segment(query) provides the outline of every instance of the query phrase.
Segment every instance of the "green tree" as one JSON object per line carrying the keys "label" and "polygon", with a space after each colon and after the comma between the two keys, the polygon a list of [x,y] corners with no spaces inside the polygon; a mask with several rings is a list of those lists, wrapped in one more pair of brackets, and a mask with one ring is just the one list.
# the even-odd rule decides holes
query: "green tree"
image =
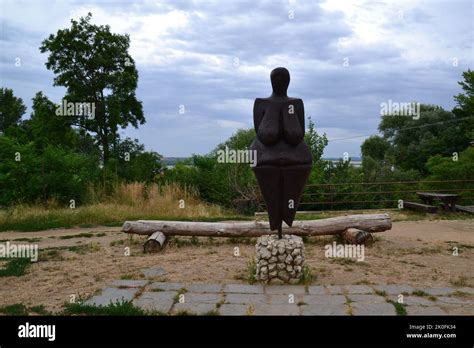
{"label": "green tree", "polygon": [[0,133],[3,133],[11,126],[17,125],[26,110],[26,108],[21,98],[15,97],[12,89],[6,88],[0,88]]}
{"label": "green tree", "polygon": [[73,149],[77,143],[78,139],[78,134],[71,126],[71,118],[66,116],[57,116],[55,112],[57,106],[47,98],[42,92],[38,92],[33,99],[33,103],[32,107],[33,111],[29,120],[25,121],[24,125],[30,141],[33,141],[38,148],[44,148],[50,145],[56,145]]}
{"label": "green tree", "polygon": [[145,151],[144,145],[139,143],[137,139],[133,140],[127,137],[125,140],[121,140],[118,145],[116,159],[109,162],[110,166],[115,166],[117,174],[120,178],[130,182],[134,181],[145,182],[150,182],[154,181],[156,177],[162,170],[161,155],[152,151]]}
{"label": "green tree", "polygon": [[468,146],[469,142],[469,138],[460,131],[461,123],[465,121],[459,114],[447,111],[440,107],[436,106],[422,104],[420,107],[420,117],[416,119],[412,117],[399,115],[383,115],[379,128],[385,139],[391,144],[388,154],[394,159],[397,166],[404,170],[414,169],[425,175],[428,173],[425,165],[429,157],[439,154],[446,156],[450,155],[454,152],[460,152]]}
{"label": "green tree", "polygon": [[45,66],[55,73],[54,85],[66,87],[67,91],[65,98],[68,102],[94,103],[95,109],[95,117],[79,117],[75,119],[75,123],[86,130],[95,134],[96,141],[102,147],[104,164],[108,162],[111,153],[118,144],[118,129],[131,125],[136,128],[145,122],[141,102],[136,98],[135,91],[137,87],[138,73],[132,58],[128,53],[130,42],[129,36],[111,33],[109,26],[91,24],[92,15],[89,13],[86,17],[82,17],[79,21],[71,20],[71,28],[59,30],[55,35],[51,34],[47,39],[42,42],[40,49],[41,53],[50,52]]}
{"label": "green tree", "polygon": [[327,137],[325,133],[321,136],[317,133],[316,129],[315,124],[309,116],[308,118],[309,122],[308,123],[308,130],[305,134],[305,138],[304,139],[306,143],[309,147],[312,154],[313,159],[313,163],[315,164],[320,161],[324,152],[325,147],[328,145],[328,141]]}
{"label": "green tree", "polygon": [[377,161],[383,161],[385,158],[385,156],[390,147],[390,143],[385,139],[379,136],[371,136],[365,140],[361,146],[361,152],[363,157],[370,157]]}
{"label": "green tree", "polygon": [[465,118],[465,121],[460,124],[461,131],[469,140],[474,140],[474,71],[469,70],[463,73],[464,81],[457,82],[462,88],[464,92],[459,94],[454,97],[457,103],[457,107],[452,111],[456,114],[461,118]]}

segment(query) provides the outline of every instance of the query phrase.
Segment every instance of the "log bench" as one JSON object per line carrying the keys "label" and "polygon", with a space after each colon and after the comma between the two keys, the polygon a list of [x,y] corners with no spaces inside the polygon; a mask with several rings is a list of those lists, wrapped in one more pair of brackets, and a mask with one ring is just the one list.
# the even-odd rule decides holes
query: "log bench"
{"label": "log bench", "polygon": [[[172,236],[220,237],[257,237],[271,233],[268,222],[262,221],[204,222],[171,221],[149,220],[140,220],[136,221],[126,221],[121,229],[125,233],[152,236],[145,242],[144,251],[156,251],[162,248],[167,237]],[[358,214],[315,220],[306,220],[294,221],[293,227],[283,226],[283,233],[292,234],[302,236],[339,235],[348,242],[355,241],[359,244],[371,239],[370,233],[387,231],[393,226],[389,214]]]}
{"label": "log bench", "polygon": [[403,207],[412,209],[416,210],[425,211],[429,213],[436,213],[437,209],[437,207],[432,205],[422,203],[412,202],[403,202]]}

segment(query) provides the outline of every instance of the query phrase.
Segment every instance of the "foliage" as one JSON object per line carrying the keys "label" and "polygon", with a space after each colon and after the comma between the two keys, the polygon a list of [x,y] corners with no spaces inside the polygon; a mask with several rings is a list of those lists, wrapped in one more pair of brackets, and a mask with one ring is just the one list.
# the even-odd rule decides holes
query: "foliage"
{"label": "foliage", "polygon": [[145,122],[141,102],[136,98],[135,91],[137,87],[138,73],[133,60],[128,52],[130,44],[130,36],[111,33],[109,26],[91,24],[92,15],[89,13],[86,17],[82,17],[79,21],[71,20],[71,28],[59,30],[56,35],[52,34],[42,42],[40,49],[42,53],[49,52],[46,67],[55,73],[54,85],[67,87],[67,93],[65,99],[69,102],[93,102],[96,106],[95,117],[79,117],[74,119],[75,124],[86,130],[95,134],[96,141],[102,146],[104,164],[108,162],[111,152],[117,145],[119,127],[125,128],[129,125],[136,127]]}
{"label": "foliage", "polygon": [[13,95],[13,90],[8,88],[0,88],[0,133],[6,132],[6,129],[17,124],[20,120],[26,109],[21,98],[18,98]]}
{"label": "foliage", "polygon": [[425,165],[429,157],[439,154],[445,156],[450,155],[454,152],[459,152],[466,148],[469,144],[470,139],[464,134],[460,133],[460,129],[467,121],[461,118],[459,114],[447,111],[438,106],[424,105],[420,105],[420,119],[415,119],[412,117],[397,115],[383,115],[379,128],[385,138],[390,144],[389,154],[393,156],[396,163],[401,169],[406,170],[414,169],[425,175],[428,173]]}

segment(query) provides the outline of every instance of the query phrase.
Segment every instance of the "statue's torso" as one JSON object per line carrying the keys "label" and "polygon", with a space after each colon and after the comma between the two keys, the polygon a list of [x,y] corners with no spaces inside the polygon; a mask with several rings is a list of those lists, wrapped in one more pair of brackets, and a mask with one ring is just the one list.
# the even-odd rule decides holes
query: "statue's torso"
{"label": "statue's torso", "polygon": [[[287,135],[289,126],[295,129],[300,127],[299,131],[304,135],[304,122],[302,126],[298,120],[297,110],[303,110],[303,103],[301,99],[288,97],[284,98],[257,98],[255,102],[254,113],[256,120],[257,136],[251,145],[251,149],[257,151],[257,166],[267,165],[282,166],[308,164],[312,163],[311,153],[308,147],[303,140],[297,142],[293,141],[289,141]],[[288,114],[284,114],[290,104],[294,107],[295,113],[290,116]],[[299,117],[304,119],[304,114]],[[289,124],[288,119],[293,123]],[[287,118],[292,116],[293,119]]]}

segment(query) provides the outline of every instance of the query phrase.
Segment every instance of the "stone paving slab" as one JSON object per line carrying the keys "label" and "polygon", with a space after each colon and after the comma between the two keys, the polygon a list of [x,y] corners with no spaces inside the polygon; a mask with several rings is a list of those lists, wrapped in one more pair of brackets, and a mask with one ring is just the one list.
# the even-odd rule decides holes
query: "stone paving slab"
{"label": "stone paving slab", "polygon": [[346,293],[351,294],[373,294],[374,292],[374,290],[370,287],[366,285],[347,285],[349,286],[344,286],[344,289]]}
{"label": "stone paving slab", "polygon": [[331,286],[326,286],[327,291],[328,289],[329,294],[343,294],[344,290],[342,286],[335,286],[329,285]]}
{"label": "stone paving slab", "polygon": [[308,293],[310,294],[321,295],[328,294],[325,287],[323,286],[308,286]]}
{"label": "stone paving slab", "polygon": [[[272,285],[226,284],[163,282],[154,282],[150,284],[148,280],[115,280],[99,294],[92,297],[85,304],[103,306],[118,302],[133,301],[133,304],[148,311],[155,311],[165,314],[178,314],[182,312],[190,314],[253,315],[397,315],[394,305],[386,300],[399,301],[398,295],[409,293],[402,298],[408,315],[474,315],[474,289],[469,287],[457,288],[442,287],[416,288],[406,285],[354,285],[334,286]],[[174,303],[180,289],[187,289],[183,294],[184,303]],[[417,291],[419,295],[427,294],[430,296],[417,296],[412,294]]]}
{"label": "stone paving slab", "polygon": [[263,294],[264,292],[264,287],[261,285],[256,285],[236,284],[227,284],[226,286],[225,284],[223,291],[227,293],[257,294]]}
{"label": "stone paving slab", "polygon": [[158,277],[166,275],[167,273],[163,268],[159,267],[152,267],[150,268],[142,269],[141,271],[147,278]]}
{"label": "stone paving slab", "polygon": [[183,312],[191,314],[204,315],[209,314],[209,315],[213,312],[217,313],[216,306],[215,304],[207,303],[188,303],[184,302],[186,303],[176,303],[173,308],[173,314],[178,314],[181,312]]}
{"label": "stone paving slab", "polygon": [[185,284],[183,283],[154,282],[149,287],[150,290],[154,290],[173,291],[177,291],[181,289],[186,288]]}
{"label": "stone paving slab", "polygon": [[448,314],[449,315],[463,315],[474,316],[474,306],[470,305],[468,306],[443,306],[443,310],[445,310]]}
{"label": "stone paving slab", "polygon": [[356,294],[354,295],[348,295],[349,299],[354,302],[371,304],[372,303],[386,303],[386,299],[384,297],[376,295],[362,295]]}
{"label": "stone paving slab", "polygon": [[404,299],[404,304],[409,305],[417,305],[428,306],[432,306],[436,305],[436,302],[426,298],[417,296],[405,296]]}
{"label": "stone paving slab", "polygon": [[219,293],[192,293],[188,292],[183,294],[184,303],[206,303],[215,304],[220,302],[223,300],[223,296]]}
{"label": "stone paving slab", "polygon": [[469,294],[474,295],[474,288],[462,287],[464,288],[460,288],[456,289],[456,291]]}
{"label": "stone paving slab", "polygon": [[457,290],[450,288],[443,287],[445,288],[437,287],[439,288],[429,288],[422,290],[426,293],[430,295],[437,296],[443,296],[450,295]]}
{"label": "stone paving slab", "polygon": [[357,303],[351,303],[352,311],[352,315],[396,315],[396,311],[394,306],[389,303]]}
{"label": "stone paving slab", "polygon": [[463,305],[471,304],[470,303],[470,302],[466,300],[460,299],[455,297],[439,296],[441,297],[437,297],[437,302],[440,302],[444,304]]}
{"label": "stone paving slab", "polygon": [[252,314],[254,309],[251,305],[243,304],[224,304],[220,306],[219,311],[220,315],[229,316],[241,316],[250,315]]}
{"label": "stone paving slab", "polygon": [[329,304],[320,304],[314,305],[316,304],[304,305],[300,306],[301,315],[348,315],[348,311],[349,307],[343,304]]}
{"label": "stone paving slab", "polygon": [[270,295],[266,295],[267,303],[270,304],[297,304],[301,302],[304,302],[304,295],[302,294],[298,294],[292,295],[294,294],[284,295],[276,294],[272,294]]}
{"label": "stone paving slab", "polygon": [[164,313],[168,313],[170,310],[178,293],[177,291],[161,291],[159,292],[145,292],[137,299],[133,300],[134,305],[143,309],[147,311],[158,311]]}
{"label": "stone paving slab", "polygon": [[225,297],[225,303],[249,304],[266,304],[267,302],[267,298],[265,295],[261,294],[236,293],[228,293]]}
{"label": "stone paving slab", "polygon": [[186,288],[189,292],[202,293],[220,293],[223,289],[223,285],[221,284],[214,284],[198,283],[194,283],[186,286]]}
{"label": "stone paving slab", "polygon": [[424,306],[406,306],[405,308],[408,316],[409,315],[446,315],[447,313],[439,307],[435,306],[428,306],[430,307]]}
{"label": "stone paving slab", "polygon": [[144,286],[148,283],[147,282],[146,280],[114,280],[111,284],[111,286],[118,287],[135,288],[139,288]]}
{"label": "stone paving slab", "polygon": [[300,315],[299,307],[295,304],[278,304],[274,305],[266,304],[256,304],[253,306],[254,310],[252,315],[262,316],[271,315]]}
{"label": "stone paving slab", "polygon": [[114,288],[105,288],[100,295],[96,295],[91,298],[84,303],[87,305],[102,306],[106,306],[112,303],[123,302],[127,302],[132,300],[139,290],[135,288],[124,289]]}
{"label": "stone paving slab", "polygon": [[335,305],[344,304],[347,302],[345,296],[341,295],[305,295],[303,298],[303,302],[307,304],[313,305],[320,304],[328,304]]}
{"label": "stone paving slab", "polygon": [[266,285],[264,289],[266,294],[281,294],[285,295],[294,294],[292,295],[299,294],[305,294],[306,290],[304,286],[298,285],[285,285],[277,286],[279,285],[270,286]]}
{"label": "stone paving slab", "polygon": [[406,293],[410,294],[414,291],[416,290],[416,289],[408,285],[378,285],[373,288],[377,291],[384,292],[389,295],[396,295]]}

